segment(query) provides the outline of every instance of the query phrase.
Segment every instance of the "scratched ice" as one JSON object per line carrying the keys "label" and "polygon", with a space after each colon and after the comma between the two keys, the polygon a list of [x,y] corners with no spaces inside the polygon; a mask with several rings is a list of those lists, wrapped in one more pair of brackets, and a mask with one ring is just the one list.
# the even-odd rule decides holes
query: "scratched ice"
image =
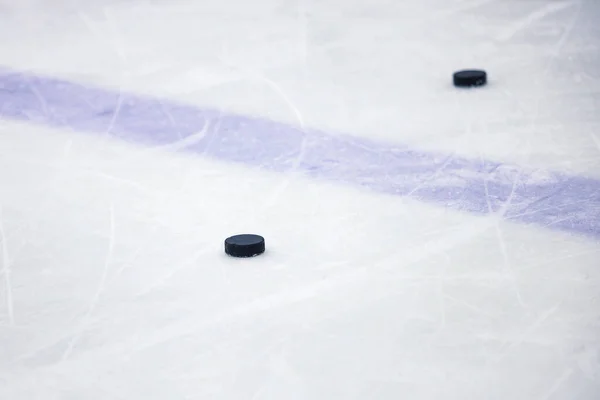
{"label": "scratched ice", "polygon": [[[387,399],[596,400],[600,389],[600,52],[600,5],[592,1],[332,1],[276,1],[240,2],[104,0],[85,5],[80,2],[0,1],[0,150],[0,399],[102,400],[223,399]],[[242,231],[264,234],[268,252],[248,261],[224,256],[223,238]],[[466,67],[486,68],[491,82],[486,88],[459,92],[450,85],[452,71]]]}

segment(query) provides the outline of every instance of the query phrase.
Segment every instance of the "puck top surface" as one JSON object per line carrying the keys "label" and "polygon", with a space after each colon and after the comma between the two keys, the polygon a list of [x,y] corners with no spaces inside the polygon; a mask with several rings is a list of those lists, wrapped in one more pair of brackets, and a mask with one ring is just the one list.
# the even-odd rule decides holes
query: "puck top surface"
{"label": "puck top surface", "polygon": [[463,70],[454,73],[453,78],[454,85],[458,87],[465,87],[482,86],[487,83],[487,73],[482,70]]}
{"label": "puck top surface", "polygon": [[230,237],[225,240],[225,253],[234,257],[252,257],[264,253],[265,249],[265,241],[263,237],[255,234],[241,234],[239,235],[235,235]]}

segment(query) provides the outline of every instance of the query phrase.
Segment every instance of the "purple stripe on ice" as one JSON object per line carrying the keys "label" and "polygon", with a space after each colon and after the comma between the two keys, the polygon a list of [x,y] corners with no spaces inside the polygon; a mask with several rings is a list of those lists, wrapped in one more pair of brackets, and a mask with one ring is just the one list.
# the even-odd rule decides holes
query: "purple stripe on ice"
{"label": "purple stripe on ice", "polygon": [[512,165],[460,158],[448,155],[412,150],[402,146],[343,135],[333,135],[310,129],[305,130],[259,118],[252,118],[181,104],[170,100],[158,99],[91,87],[66,81],[0,69],[0,116],[40,124],[108,135],[149,146],[175,145],[182,150],[193,152],[225,161],[241,163],[281,172],[296,171],[318,178],[364,187],[378,192],[411,197],[457,210],[483,214],[499,212],[507,219],[544,226],[600,238],[600,180],[571,176],[549,171],[527,171]]}

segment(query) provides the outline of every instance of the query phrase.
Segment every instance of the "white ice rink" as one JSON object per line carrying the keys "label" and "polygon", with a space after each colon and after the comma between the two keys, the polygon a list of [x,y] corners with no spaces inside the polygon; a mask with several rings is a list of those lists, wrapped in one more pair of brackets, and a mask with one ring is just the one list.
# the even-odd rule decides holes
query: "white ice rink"
{"label": "white ice rink", "polygon": [[[0,400],[599,400],[600,390],[600,1],[596,0],[86,0],[0,0]],[[265,235],[268,252],[254,259],[236,260],[223,254],[224,237],[241,232]],[[459,91],[450,84],[453,70],[485,67],[491,80],[485,88]],[[160,117],[150,112],[150,98],[164,111]],[[484,171],[469,162],[498,164]],[[125,101],[123,92],[147,97]],[[197,122],[212,123],[210,132]],[[494,184],[499,195],[487,193]]]}

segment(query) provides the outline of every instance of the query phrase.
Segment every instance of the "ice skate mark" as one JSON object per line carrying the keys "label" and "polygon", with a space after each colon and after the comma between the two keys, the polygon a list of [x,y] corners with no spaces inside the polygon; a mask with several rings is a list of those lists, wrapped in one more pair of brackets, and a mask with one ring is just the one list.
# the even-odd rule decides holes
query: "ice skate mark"
{"label": "ice skate mark", "polygon": [[[105,137],[110,137],[115,126],[116,122],[122,109],[124,99],[123,92],[123,85],[119,89],[116,103],[112,112],[112,116],[108,123],[105,133]],[[116,33],[116,29],[112,23],[113,20],[106,13],[106,9],[103,7],[103,12],[112,31],[113,35],[118,38],[111,43],[122,62],[126,66],[130,63],[127,58],[126,53],[119,38]],[[102,41],[108,36],[97,31],[89,19],[83,14],[80,11],[78,14],[80,18],[96,38]]]}
{"label": "ice skate mark", "polygon": [[519,346],[546,321],[561,308],[559,303],[543,312],[542,314],[527,327],[525,328],[516,340],[510,342],[506,340],[502,345],[499,350],[499,355],[495,357],[494,362],[498,363],[508,355],[511,350]]}
{"label": "ice skate mark", "polygon": [[520,20],[517,21],[507,28],[495,38],[500,42],[505,42],[511,39],[521,31],[529,27],[533,23],[543,19],[552,14],[568,8],[574,6],[575,2],[565,2],[559,3],[548,4],[533,12]]}
{"label": "ice skate mark", "polygon": [[526,308],[519,290],[515,272],[512,268],[502,231],[499,224],[504,218],[512,202],[517,184],[520,180],[520,174],[517,174],[513,181],[511,191],[506,201],[501,206],[499,210],[495,213],[490,200],[490,196],[488,186],[488,178],[484,179],[484,186],[485,196],[489,214],[492,218],[498,242],[503,258],[503,262],[505,273],[509,276],[518,301],[521,307]]}
{"label": "ice skate mark", "polygon": [[552,400],[553,396],[568,379],[570,378],[574,371],[572,367],[566,367],[561,374],[548,389],[546,393],[538,399],[543,400]]}
{"label": "ice skate mark", "polygon": [[113,130],[123,104],[123,97],[121,91],[119,91],[119,95],[117,99],[117,102],[113,111],[112,112],[111,118],[105,131],[104,136],[107,137],[111,136]]}
{"label": "ice skate mark", "polygon": [[[550,198],[550,196],[545,196],[538,201],[533,202],[527,206],[527,207],[524,211],[519,213],[512,214],[506,219],[511,219],[518,220],[530,216],[543,213],[549,211],[560,211],[567,206],[587,204],[590,202],[590,199],[583,199],[566,203],[561,204],[558,206],[554,205],[548,206],[541,208],[532,209],[532,205],[534,205],[542,201],[546,200]],[[570,216],[566,216],[567,220]]]}
{"label": "ice skate mark", "polygon": [[[307,147],[307,142],[306,125],[302,113],[281,87],[263,74],[252,72],[232,64],[226,59],[227,53],[227,49],[226,44],[223,44],[223,51],[225,58],[221,57],[220,60],[225,66],[253,79],[261,81],[267,84],[284,102],[292,112],[298,122],[302,136],[302,140],[300,144],[298,153],[293,162],[291,168],[291,172],[298,171],[302,161],[306,155]],[[263,208],[271,207],[280,197],[282,192],[288,188],[290,183],[290,175],[286,175],[281,179],[281,183],[273,191],[269,199],[265,201]]]}
{"label": "ice skate mark", "polygon": [[175,276],[181,271],[189,267],[197,264],[199,258],[206,254],[210,253],[213,249],[206,248],[202,248],[193,254],[184,262],[180,263],[176,266],[172,266],[166,270],[166,273],[161,276],[151,284],[147,286],[143,289],[135,293],[133,297],[140,297],[144,296],[165,285],[169,280]]}
{"label": "ice skate mark", "polygon": [[3,217],[3,210],[0,204],[0,235],[2,255],[2,274],[4,275],[5,291],[6,291],[5,296],[9,325],[14,327],[15,321],[14,313],[13,296],[11,278],[11,270],[10,259],[8,251],[7,236],[4,228]]}
{"label": "ice skate mark", "polygon": [[119,184],[130,187],[139,191],[146,194],[152,195],[156,194],[156,192],[134,180],[121,178],[110,174],[95,170],[90,170],[82,169],[82,174],[87,172],[94,177],[103,179]]}
{"label": "ice skate mark", "polygon": [[43,96],[36,87],[34,83],[32,83],[30,79],[26,79],[25,81],[39,102],[41,106],[41,110],[46,117],[49,118],[53,115],[52,114],[48,105],[48,104]]}
{"label": "ice skate mark", "polygon": [[[556,263],[560,261],[573,260],[571,259],[577,258],[582,256],[586,256],[594,254],[600,255],[600,249],[596,249],[592,250],[581,251],[576,253],[572,253],[562,256],[556,257],[556,256],[551,259],[533,263],[525,266],[521,269],[524,271],[544,267],[548,266],[549,264]],[[563,263],[565,266],[572,265],[570,261],[570,263]]]}
{"label": "ice skate mark", "polygon": [[454,158],[454,154],[450,154],[444,161],[440,166],[427,177],[420,181],[416,186],[405,194],[404,199],[408,199],[412,197],[418,190],[422,188],[429,183],[436,180],[446,168],[450,162],[452,162]]}
{"label": "ice skate mark", "polygon": [[81,321],[80,327],[72,338],[62,356],[60,361],[61,363],[67,360],[70,356],[73,350],[87,326],[90,318],[98,304],[101,295],[104,290],[110,267],[113,257],[115,241],[115,221],[114,204],[111,203],[109,207],[109,224],[108,245],[107,252],[101,277],[96,290],[91,300],[87,310]]}
{"label": "ice skate mark", "polygon": [[450,301],[467,309],[475,313],[486,317],[487,318],[495,320],[500,320],[501,317],[493,313],[487,312],[481,306],[447,294],[445,294],[445,298]]}
{"label": "ice skate mark", "polygon": [[153,240],[154,238],[153,234],[155,234],[159,227],[155,225],[149,233],[143,244],[141,244],[135,248],[125,261],[121,263],[121,265],[117,271],[116,270],[116,275],[119,276],[127,269],[131,268],[142,253],[142,251],[146,249]]}
{"label": "ice skate mark", "polygon": [[[182,136],[180,131],[178,131],[178,140],[164,145],[153,146],[151,150],[166,151],[177,152],[185,149],[199,145],[209,134],[210,130],[211,121],[207,119],[204,125],[200,130],[185,137]],[[165,110],[165,114],[170,116],[170,121],[172,121],[173,126],[175,126],[175,122],[170,113]],[[220,122],[217,120],[217,124]]]}
{"label": "ice skate mark", "polygon": [[557,42],[553,51],[553,59],[557,58],[561,54],[562,48],[571,34],[581,14],[582,9],[584,0],[578,0],[577,3],[577,8],[566,29]]}
{"label": "ice skate mark", "polygon": [[[579,0],[576,6],[576,10],[565,30],[560,37],[551,52],[550,58],[546,63],[544,67],[539,74],[541,76],[546,76],[550,70],[551,67],[555,61],[560,55],[564,44],[570,35],[578,19],[581,12],[583,0]],[[532,114],[530,122],[532,130],[536,128],[540,112],[540,101],[548,94],[543,93],[537,97],[535,110]]]}
{"label": "ice skate mark", "polygon": [[564,222],[568,222],[572,219],[571,218],[567,216],[565,217],[559,218],[554,221],[548,223],[542,226],[545,228],[551,228],[556,225],[560,224]]}
{"label": "ice skate mark", "polygon": [[[159,101],[158,103],[160,108],[163,112],[163,113],[167,118],[171,125],[173,129],[173,132],[177,135],[178,139],[179,143],[180,142],[184,140],[182,133],[178,128],[177,130],[177,125],[171,113],[165,106],[163,102]],[[202,127],[205,133],[206,131],[204,128],[206,128],[206,124],[205,127]],[[191,142],[194,142],[193,138]],[[189,136],[188,137],[185,139],[189,139]],[[192,136],[192,137],[195,135],[189,135]]]}
{"label": "ice skate mark", "polygon": [[112,37],[113,40],[109,40],[108,44],[112,45],[115,51],[125,66],[126,65],[130,65],[125,48],[122,44],[123,40],[119,35],[118,30],[114,23],[115,19],[109,15],[107,11],[110,8],[102,7],[102,12],[106,20],[106,23],[109,27],[110,33],[100,32],[93,26],[93,24],[86,15],[79,11],[77,14],[92,34],[100,41],[106,43],[106,39]]}
{"label": "ice skate mark", "polygon": [[[145,236],[144,241],[133,249],[125,260],[121,264],[116,273],[117,276],[122,275],[125,270],[133,267],[139,258],[147,250],[149,246],[154,245],[158,239],[154,236],[156,232],[163,228],[162,223],[157,217],[150,220],[154,223]],[[161,197],[156,204],[155,209],[161,209],[170,208],[169,201],[171,201],[170,197],[177,198],[177,197],[185,194],[185,183],[182,187],[174,192],[169,192],[168,196],[162,192],[153,192],[148,190],[149,194],[159,196]],[[159,283],[155,284],[148,288],[145,292],[141,292],[142,294],[154,287],[159,286],[160,282],[164,282],[170,276],[164,276]],[[199,256],[206,253],[205,249],[195,254]],[[195,261],[194,256],[191,261]]]}

